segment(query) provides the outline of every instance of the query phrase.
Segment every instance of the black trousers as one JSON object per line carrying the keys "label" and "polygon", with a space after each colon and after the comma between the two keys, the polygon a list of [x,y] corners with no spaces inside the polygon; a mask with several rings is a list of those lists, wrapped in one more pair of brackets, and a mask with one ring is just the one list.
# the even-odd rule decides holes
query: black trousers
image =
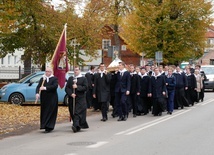
{"label": "black trousers", "polygon": [[138,99],[137,101],[137,95],[135,94],[130,94],[129,98],[130,96],[130,101],[132,106],[133,114],[136,115],[137,111],[137,103]]}
{"label": "black trousers", "polygon": [[175,93],[174,108],[177,109],[179,108],[177,107],[179,107],[183,108],[184,104],[185,106],[189,106],[189,105],[188,101],[185,96],[185,92],[184,88],[176,88]]}
{"label": "black trousers", "polygon": [[102,118],[104,118],[108,119],[107,115],[108,111],[108,102],[100,102],[101,106]]}

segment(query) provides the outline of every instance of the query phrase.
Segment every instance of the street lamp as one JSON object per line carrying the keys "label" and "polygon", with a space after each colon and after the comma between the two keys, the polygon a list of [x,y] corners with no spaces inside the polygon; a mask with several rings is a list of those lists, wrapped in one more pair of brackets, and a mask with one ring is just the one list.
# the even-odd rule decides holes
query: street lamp
{"label": "street lamp", "polygon": [[70,46],[73,46],[74,50],[73,59],[73,71],[75,66],[76,60],[75,62],[76,57],[76,53],[75,49],[76,51],[76,46],[79,46],[81,44],[79,43],[78,43],[76,38],[75,38],[71,40]]}

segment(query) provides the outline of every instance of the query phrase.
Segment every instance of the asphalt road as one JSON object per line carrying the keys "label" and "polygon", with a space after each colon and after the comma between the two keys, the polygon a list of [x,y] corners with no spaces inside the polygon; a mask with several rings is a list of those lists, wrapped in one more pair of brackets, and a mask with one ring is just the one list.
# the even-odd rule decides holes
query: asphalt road
{"label": "asphalt road", "polygon": [[206,94],[204,102],[201,102],[192,107],[186,107],[181,110],[176,110],[172,115],[168,115],[164,112],[162,116],[157,116],[155,117],[150,114],[146,116],[140,116],[133,118],[131,114],[127,121],[118,122],[117,118],[113,118],[109,116],[109,120],[106,122],[100,122],[101,115],[93,115],[87,118],[90,128],[77,133],[73,133],[70,127],[70,123],[57,124],[54,131],[51,133],[45,133],[42,131],[38,130],[18,136],[11,137],[0,140],[0,155],[81,155],[110,155],[108,154],[117,155],[161,155],[214,155],[214,117],[213,119],[214,111],[214,93],[210,92]]}

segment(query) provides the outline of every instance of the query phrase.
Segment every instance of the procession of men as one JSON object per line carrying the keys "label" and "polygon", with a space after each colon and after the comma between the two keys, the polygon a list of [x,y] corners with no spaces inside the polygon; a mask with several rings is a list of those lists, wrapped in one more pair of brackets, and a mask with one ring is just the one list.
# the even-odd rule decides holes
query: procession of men
{"label": "procession of men", "polygon": [[[185,107],[192,106],[200,101],[203,102],[204,94],[203,82],[206,77],[204,72],[200,70],[200,66],[198,64],[194,69],[188,66],[182,71],[179,66],[173,66],[175,65],[167,66],[167,65],[163,67],[162,65],[156,67],[147,65],[142,67],[136,66],[132,64],[127,65],[123,62],[119,62],[118,67],[113,71],[107,71],[103,62],[100,65],[92,75],[91,79],[93,87],[93,98],[98,98],[98,102],[102,115],[101,121],[107,121],[108,119],[109,106],[112,105],[113,109],[112,115],[114,119],[114,117],[118,117],[117,121],[126,121],[130,117],[132,112],[134,118],[135,116],[146,115],[150,113],[155,116],[161,116],[163,112],[167,112],[167,114],[172,114],[174,109],[182,109]],[[94,111],[97,110],[97,106],[93,107]],[[91,71],[88,72],[92,73]]]}
{"label": "procession of men", "polygon": [[[146,115],[150,113],[154,116],[162,116],[163,112],[172,115],[174,109],[182,109],[185,107],[193,106],[200,101],[203,102],[204,98],[204,80],[206,80],[206,76],[199,65],[196,65],[193,69],[188,64],[183,71],[179,66],[169,65],[171,66],[151,66],[147,65],[142,67],[131,64],[128,65],[121,61],[117,66],[110,70],[106,68],[105,63],[100,63],[98,68],[91,66],[89,71],[84,75],[81,74],[80,66],[74,66],[74,76],[69,77],[65,89],[66,94],[68,95],[69,109],[72,130],[76,133],[83,129],[89,128],[86,118],[87,109],[93,109],[95,111],[101,110],[101,121],[105,122],[109,119],[108,114],[110,110],[110,104],[113,109],[111,114],[113,118],[118,117],[117,121],[125,121],[130,117],[132,112],[133,117]],[[41,90],[41,96],[50,89],[46,83],[42,84],[43,79],[41,77],[40,85],[38,85],[36,98],[39,96],[39,90]],[[44,119],[44,120],[53,118],[54,122],[51,127],[48,122],[42,126],[41,129],[45,128],[48,133],[53,130],[55,125],[56,115],[52,115]],[[54,77],[50,69],[50,77],[46,77],[51,79]]]}

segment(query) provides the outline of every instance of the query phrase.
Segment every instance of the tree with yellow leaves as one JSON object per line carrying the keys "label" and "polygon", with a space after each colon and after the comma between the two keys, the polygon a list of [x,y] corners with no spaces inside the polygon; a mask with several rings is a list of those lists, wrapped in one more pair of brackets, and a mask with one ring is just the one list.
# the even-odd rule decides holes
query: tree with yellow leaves
{"label": "tree with yellow leaves", "polygon": [[135,9],[124,19],[123,24],[123,31],[121,34],[125,39],[131,49],[138,53],[144,53],[147,58],[154,58],[155,52],[159,51],[163,52],[164,63],[169,63],[174,64],[179,62],[185,60],[192,58],[196,59],[202,55],[205,47],[205,34],[207,27],[211,24],[212,20],[210,16],[212,12],[212,7],[211,3],[204,0],[138,0],[133,0],[133,4]]}

